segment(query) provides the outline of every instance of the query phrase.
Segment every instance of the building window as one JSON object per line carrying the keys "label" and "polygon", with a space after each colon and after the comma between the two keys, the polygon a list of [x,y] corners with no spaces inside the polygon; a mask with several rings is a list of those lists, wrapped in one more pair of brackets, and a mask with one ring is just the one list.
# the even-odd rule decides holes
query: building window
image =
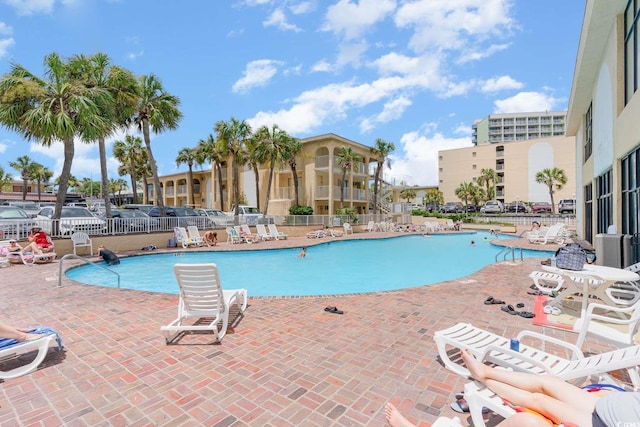
{"label": "building window", "polygon": [[473,164],[472,167],[473,170],[476,170],[477,166],[476,164]]}
{"label": "building window", "polygon": [[476,157],[477,153],[476,152],[472,152],[472,157]]}
{"label": "building window", "polygon": [[597,233],[606,233],[609,226],[613,224],[612,175],[612,171],[610,170],[596,178],[597,202],[597,210],[596,214],[597,218]]}
{"label": "building window", "polygon": [[443,172],[443,168],[439,168],[439,172]]}
{"label": "building window", "polygon": [[625,91],[625,105],[628,103],[638,87],[638,73],[640,70],[637,65],[638,57],[638,49],[640,49],[637,32],[638,16],[638,8],[634,6],[634,0],[629,0],[625,9],[624,22],[625,33],[624,44],[624,69]]}
{"label": "building window", "polygon": [[593,244],[593,224],[592,219],[593,215],[592,210],[593,200],[593,187],[591,183],[584,187],[584,222],[585,226],[584,231],[584,239]]}
{"label": "building window", "polygon": [[640,193],[640,147],[638,147],[626,157],[621,160],[621,186],[622,204],[621,211],[622,217],[621,232],[625,234],[635,234],[640,232],[640,228],[638,223]]}
{"label": "building window", "polygon": [[592,153],[592,105],[591,102],[585,115],[585,130],[584,155],[583,162],[586,162],[590,157]]}

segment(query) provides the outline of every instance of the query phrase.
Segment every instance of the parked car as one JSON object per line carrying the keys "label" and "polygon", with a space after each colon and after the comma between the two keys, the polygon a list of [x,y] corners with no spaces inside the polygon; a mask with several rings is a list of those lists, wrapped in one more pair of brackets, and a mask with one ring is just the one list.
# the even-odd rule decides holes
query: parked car
{"label": "parked car", "polygon": [[[264,214],[261,213],[256,207],[244,205],[238,205],[238,211],[239,223],[242,224],[256,225],[261,220],[264,218]],[[235,216],[235,207],[233,207],[229,213],[233,216]]]}
{"label": "parked car", "polygon": [[[186,207],[170,206],[165,206],[165,217],[174,217],[178,218],[177,222],[170,225],[185,226],[196,226],[200,228],[212,228],[213,226],[211,222],[208,218],[202,218],[194,209]],[[159,207],[155,206],[147,213],[151,218],[160,218],[160,212]]]}
{"label": "parked car", "polygon": [[576,200],[574,199],[561,199],[558,206],[558,211],[560,214],[567,213],[575,213],[575,206]]}
{"label": "parked car", "polygon": [[208,209],[200,208],[195,210],[198,214],[198,215],[206,217],[212,222],[212,227],[217,227],[230,225],[234,225],[234,218],[222,211],[217,209]]}
{"label": "parked car", "polygon": [[[95,213],[100,212],[104,212],[105,210],[105,203],[102,201],[97,201],[99,202],[95,202],[91,207],[90,210]],[[118,207],[112,204],[110,206],[112,211],[116,209]]]}
{"label": "parked car", "polygon": [[37,203],[33,201],[6,201],[1,205],[6,206],[13,206],[23,210],[25,212],[31,217],[35,217],[38,213],[40,209]]}
{"label": "parked car", "polygon": [[[153,218],[141,211],[136,209],[113,209],[111,212],[112,216],[111,225],[112,223],[111,230],[118,232],[141,232],[159,230],[160,222],[158,218]],[[105,213],[104,211],[100,213],[100,218],[106,220]]]}
{"label": "parked car", "polygon": [[507,205],[505,209],[506,212],[515,213],[528,213],[530,212],[530,208],[525,203],[521,202],[512,202]]}
{"label": "parked car", "polygon": [[485,214],[495,214],[504,212],[504,208],[503,203],[497,200],[490,200],[484,203],[483,209]]}
{"label": "parked car", "polygon": [[[106,222],[92,214],[87,208],[72,206],[62,206],[61,215],[59,222],[59,235],[69,235],[77,231],[81,231],[90,234],[103,234],[106,230]],[[51,234],[53,229],[53,222],[52,218],[54,213],[55,207],[43,207],[36,217],[38,223],[47,233]]]}
{"label": "parked car", "polygon": [[25,239],[30,233],[31,228],[37,225],[33,218],[25,211],[15,206],[0,206],[0,239],[4,240],[7,239]]}
{"label": "parked car", "polygon": [[464,211],[464,205],[460,202],[446,202],[442,209],[443,214],[444,213],[463,213]]}
{"label": "parked car", "polygon": [[123,209],[136,209],[142,211],[147,214],[154,208],[156,207],[155,205],[147,204],[126,204]]}
{"label": "parked car", "polygon": [[478,208],[476,204],[472,203],[468,203],[466,206],[466,209],[468,213],[478,212]]}
{"label": "parked car", "polygon": [[441,209],[440,205],[438,203],[434,202],[430,202],[425,205],[425,209],[430,212],[439,212]]}
{"label": "parked car", "polygon": [[532,206],[532,212],[536,214],[545,213],[550,213],[552,212],[552,208],[551,203],[547,202],[534,202]]}

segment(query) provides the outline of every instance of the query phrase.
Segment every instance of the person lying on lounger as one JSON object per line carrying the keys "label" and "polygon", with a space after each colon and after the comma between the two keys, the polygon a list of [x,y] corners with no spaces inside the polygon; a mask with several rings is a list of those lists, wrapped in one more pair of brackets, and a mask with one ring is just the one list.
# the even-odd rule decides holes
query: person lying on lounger
{"label": "person lying on lounger", "polygon": [[41,227],[32,227],[31,233],[28,237],[29,242],[26,246],[22,248],[21,253],[24,254],[30,252],[40,255],[46,252],[50,252],[53,248],[53,243],[48,235],[43,231]]}
{"label": "person lying on lounger", "polygon": [[40,338],[43,335],[39,334],[33,334],[29,333],[30,330],[26,328],[17,328],[0,322],[0,338],[10,339],[14,339],[19,342],[29,341]]}
{"label": "person lying on lounger", "polygon": [[[640,393],[608,391],[589,392],[566,382],[555,376],[510,371],[496,368],[483,364],[474,357],[469,350],[461,350],[462,358],[473,378],[513,405],[527,409],[527,412],[519,412],[500,423],[498,427],[549,427],[549,419],[555,424],[562,424],[566,427],[612,427],[637,425],[640,415]],[[389,402],[385,408],[387,422],[394,427],[409,427],[414,426]]]}

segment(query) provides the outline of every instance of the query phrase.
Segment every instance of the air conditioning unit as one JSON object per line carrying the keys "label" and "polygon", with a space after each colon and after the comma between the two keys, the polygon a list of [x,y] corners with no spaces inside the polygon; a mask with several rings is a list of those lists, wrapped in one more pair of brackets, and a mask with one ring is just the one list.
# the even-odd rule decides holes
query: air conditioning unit
{"label": "air conditioning unit", "polygon": [[633,239],[633,235],[609,234],[598,234],[595,236],[596,264],[599,265],[617,268],[623,268],[633,263],[633,250],[632,245]]}

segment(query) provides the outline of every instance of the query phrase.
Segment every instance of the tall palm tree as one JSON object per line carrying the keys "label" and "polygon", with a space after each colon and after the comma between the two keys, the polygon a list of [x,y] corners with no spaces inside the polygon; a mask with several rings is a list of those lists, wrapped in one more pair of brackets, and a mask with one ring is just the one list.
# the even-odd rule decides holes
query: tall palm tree
{"label": "tall palm tree", "polygon": [[256,197],[256,208],[260,211],[260,185],[259,166],[268,160],[267,152],[262,145],[263,143],[261,139],[255,133],[247,139],[245,145],[245,159],[248,165],[250,166],[254,173]]}
{"label": "tall palm tree", "polygon": [[138,202],[137,184],[138,180],[137,175],[137,165],[141,160],[142,158],[146,158],[146,152],[142,145],[142,139],[138,136],[126,135],[124,141],[120,140],[115,141],[113,148],[113,155],[125,168],[126,172],[120,175],[130,174],[131,180],[131,185],[134,201]]}
{"label": "tall palm tree", "polygon": [[154,200],[160,211],[161,216],[165,216],[165,208],[155,159],[151,148],[150,131],[158,134],[168,130],[175,130],[183,115],[178,108],[180,104],[179,98],[165,91],[159,78],[154,75],[150,74],[138,76],[138,96],[136,110],[131,119],[138,127],[142,131],[154,184]]}
{"label": "tall palm tree", "polygon": [[294,206],[299,206],[299,182],[296,167],[297,169],[296,157],[302,148],[302,143],[296,138],[289,137],[286,141],[286,145],[283,156],[283,160],[287,161],[291,170],[294,184]]}
{"label": "tall palm tree", "polygon": [[45,56],[44,67],[44,78],[38,77],[25,68],[17,64],[12,65],[11,70],[0,79],[0,123],[8,128],[21,134],[28,140],[37,141],[48,147],[58,141],[62,141],[64,148],[64,158],[60,178],[55,210],[52,218],[59,219],[66,196],[74,153],[74,138],[77,137],[84,141],[92,141],[102,132],[109,128],[109,120],[100,116],[100,105],[104,105],[110,97],[109,93],[101,88],[90,88],[76,78],[65,61],[56,52]]}
{"label": "tall palm tree", "polygon": [[25,155],[17,158],[16,161],[10,161],[9,166],[20,173],[23,181],[22,196],[22,201],[26,200],[27,188],[31,173],[34,163],[29,156]]}
{"label": "tall palm tree", "polygon": [[238,207],[240,198],[239,179],[239,165],[243,162],[244,148],[246,140],[251,136],[252,132],[250,125],[245,121],[240,121],[233,117],[228,121],[218,121],[215,126],[219,142],[224,152],[232,157],[233,204],[235,205],[234,214],[237,217],[239,213]]}
{"label": "tall palm tree", "polygon": [[342,146],[338,152],[337,161],[342,170],[341,186],[341,195],[340,202],[341,208],[344,208],[344,191],[347,184],[346,179],[347,172],[354,170],[357,162],[361,160],[360,156],[354,152],[352,147],[346,147]]}
{"label": "tall palm tree", "polygon": [[461,200],[464,201],[465,209],[465,213],[469,212],[468,211],[468,205],[469,199],[471,199],[473,194],[475,190],[474,189],[475,185],[473,183],[463,182],[454,190],[455,195]]}
{"label": "tall palm tree", "polygon": [[486,198],[491,201],[495,196],[496,172],[492,169],[485,169],[481,169],[480,175],[477,179],[478,185],[482,186],[482,185],[486,186]]}
{"label": "tall palm tree", "polygon": [[567,182],[567,178],[565,172],[561,169],[555,167],[551,169],[546,168],[536,174],[535,179],[537,183],[545,184],[548,188],[552,210],[552,213],[555,214],[555,205],[554,198],[555,190],[561,190]]}
{"label": "tall palm tree", "polygon": [[413,188],[409,187],[404,189],[400,191],[400,197],[406,199],[407,203],[408,203],[413,199],[416,197],[416,190]]}
{"label": "tall palm tree", "polygon": [[222,164],[224,160],[223,148],[217,142],[213,135],[210,133],[206,140],[200,140],[198,145],[196,148],[196,155],[200,164],[204,164],[208,160],[217,174],[217,179],[219,191],[220,203],[220,210],[224,211],[224,188],[222,178]]}
{"label": "tall palm tree", "polygon": [[0,165],[0,193],[4,190],[6,186],[8,186],[12,181],[13,183],[13,176],[10,174],[5,172],[4,170]]}
{"label": "tall palm tree", "polygon": [[47,184],[53,175],[53,171],[42,165],[38,163],[33,163],[30,175],[30,179],[37,181],[37,188],[38,200],[41,201],[41,184],[43,183]]}
{"label": "tall palm tree", "polygon": [[121,206],[122,200],[121,193],[128,188],[127,182],[121,178],[116,179],[109,179],[108,186],[108,191],[112,194],[114,202]]}
{"label": "tall palm tree", "polygon": [[109,199],[107,161],[105,139],[119,127],[123,127],[127,119],[134,113],[137,91],[136,79],[131,72],[120,67],[111,65],[109,57],[103,53],[98,53],[88,57],[84,55],[74,55],[69,62],[72,73],[88,87],[102,89],[109,95],[97,100],[100,116],[107,121],[107,127],[99,127],[94,131],[98,142],[101,174],[101,197],[104,202],[106,217],[111,218],[111,204]]}
{"label": "tall palm tree", "polygon": [[425,205],[435,205],[434,208],[436,209],[440,206],[444,204],[444,196],[442,192],[436,188],[427,189],[426,194],[424,198]]}
{"label": "tall palm tree", "polygon": [[382,171],[385,163],[390,170],[391,166],[389,155],[395,150],[395,146],[393,142],[388,142],[380,138],[377,138],[375,146],[371,147],[371,152],[375,159],[377,164],[374,176],[374,212],[378,214],[378,195],[380,187],[380,179],[382,175]]}
{"label": "tall palm tree", "polygon": [[182,163],[187,164],[188,168],[188,176],[190,191],[190,195],[189,193],[190,200],[186,200],[188,205],[195,205],[195,195],[194,188],[193,171],[193,167],[194,163],[201,164],[201,162],[198,162],[197,152],[195,148],[182,148],[178,153],[176,160],[176,166],[180,166]]}
{"label": "tall palm tree", "polygon": [[283,162],[288,148],[290,144],[291,137],[275,123],[270,128],[265,125],[261,127],[255,132],[254,136],[255,142],[259,150],[261,150],[261,154],[263,161],[269,163],[268,181],[264,211],[263,213],[267,216],[268,207],[270,199],[270,193],[273,181],[274,172],[276,164]]}

